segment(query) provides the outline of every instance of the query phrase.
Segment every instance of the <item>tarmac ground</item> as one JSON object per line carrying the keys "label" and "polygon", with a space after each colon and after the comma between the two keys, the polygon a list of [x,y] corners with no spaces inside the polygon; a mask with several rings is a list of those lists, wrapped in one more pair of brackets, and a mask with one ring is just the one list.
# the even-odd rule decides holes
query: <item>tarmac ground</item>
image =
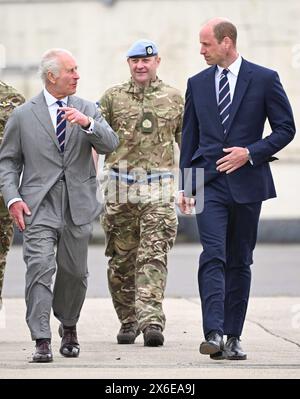
{"label": "tarmac ground", "polygon": [[[78,326],[78,334],[81,346],[80,358],[71,359],[65,358],[59,354],[58,322],[52,315],[51,322],[53,336],[52,341],[54,362],[46,364],[31,363],[31,357],[34,347],[25,320],[25,306],[22,283],[25,269],[21,258],[21,248],[14,246],[10,253],[4,291],[3,307],[0,313],[0,379],[32,379],[47,380],[60,379],[109,381],[126,380],[129,384],[136,380],[146,380],[150,383],[159,379],[176,380],[247,379],[300,379],[300,314],[299,265],[299,246],[261,246],[257,248],[252,291],[242,338],[242,345],[248,356],[246,361],[213,360],[199,353],[199,346],[203,338],[201,324],[200,300],[195,290],[196,266],[188,272],[189,265],[197,261],[199,246],[175,246],[170,261],[174,268],[169,270],[170,287],[164,302],[164,309],[167,320],[164,346],[156,348],[144,347],[142,334],[137,338],[135,345],[117,345],[116,340],[119,324],[110,297],[104,293],[95,297],[93,290],[85,301]],[[103,248],[91,247],[90,262],[95,263]],[[193,286],[181,280],[185,268],[189,279],[193,279]],[[90,280],[99,279],[92,265],[90,272]],[[101,257],[99,266],[105,280],[105,268]],[[185,288],[179,295],[175,295],[183,284]],[[12,290],[15,283],[18,287],[17,291]]]}
{"label": "tarmac ground", "polygon": [[58,321],[52,317],[53,347],[54,363],[42,364],[31,363],[31,357],[34,345],[30,340],[28,329],[24,320],[25,308],[24,299],[5,299],[4,307],[1,311],[0,348],[0,379],[115,379],[211,379],[300,379],[300,297],[256,298],[250,300],[247,318],[242,339],[242,345],[248,356],[246,361],[231,361],[227,360],[215,361],[199,353],[199,345],[202,339],[199,298],[165,298],[164,309],[168,319],[165,331],[165,343],[163,347],[151,348],[143,346],[143,337],[139,336],[134,345],[118,345],[115,341],[119,326],[110,298],[88,298],[84,305],[78,327],[78,332],[81,345],[80,357],[73,359],[64,358],[59,353]]}

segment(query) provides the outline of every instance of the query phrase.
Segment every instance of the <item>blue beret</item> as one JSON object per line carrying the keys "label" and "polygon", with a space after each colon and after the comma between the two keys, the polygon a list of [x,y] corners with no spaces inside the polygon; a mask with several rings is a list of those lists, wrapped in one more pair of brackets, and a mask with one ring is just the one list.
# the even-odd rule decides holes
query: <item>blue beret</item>
{"label": "blue beret", "polygon": [[152,41],[146,39],[142,39],[137,41],[130,47],[130,48],[127,52],[126,57],[133,58],[142,58],[154,56],[158,54],[158,50],[156,44]]}

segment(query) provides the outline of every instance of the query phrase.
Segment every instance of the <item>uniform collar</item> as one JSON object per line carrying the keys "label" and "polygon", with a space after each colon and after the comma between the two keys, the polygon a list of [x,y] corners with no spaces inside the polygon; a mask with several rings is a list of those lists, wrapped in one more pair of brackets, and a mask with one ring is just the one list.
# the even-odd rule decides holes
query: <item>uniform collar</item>
{"label": "uniform collar", "polygon": [[127,90],[125,91],[135,94],[139,94],[144,92],[145,90],[146,89],[155,89],[159,87],[162,81],[161,81],[157,76],[155,81],[151,81],[150,86],[147,86],[146,88],[142,88],[135,83],[135,82],[131,77],[130,79],[127,83]]}

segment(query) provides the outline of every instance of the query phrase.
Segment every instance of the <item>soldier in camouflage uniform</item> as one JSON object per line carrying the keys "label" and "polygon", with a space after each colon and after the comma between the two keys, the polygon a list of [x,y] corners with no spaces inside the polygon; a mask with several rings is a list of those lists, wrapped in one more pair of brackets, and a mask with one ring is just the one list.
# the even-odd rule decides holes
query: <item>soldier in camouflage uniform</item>
{"label": "soldier in camouflage uniform", "polygon": [[127,54],[127,59],[132,77],[128,82],[113,87],[106,91],[100,100],[101,111],[108,122],[120,138],[120,144],[116,151],[106,156],[104,166],[104,173],[107,178],[105,189],[105,210],[101,220],[106,236],[106,256],[110,257],[108,267],[108,280],[114,306],[121,324],[117,338],[118,344],[132,344],[141,330],[144,335],[144,345],[149,346],[163,346],[164,338],[162,332],[165,325],[165,317],[162,307],[167,275],[167,254],[175,241],[177,230],[177,219],[174,200],[175,196],[174,176],[170,172],[175,168],[174,153],[174,141],[180,146],[183,106],[183,100],[179,91],[163,83],[155,74],[160,61],[155,43],[147,40],[141,40],[133,44]]}
{"label": "soldier in camouflage uniform", "polygon": [[[2,195],[0,193],[0,309],[2,305],[2,290],[3,286],[4,274],[6,263],[6,258],[13,236],[13,222],[9,214],[6,206],[3,199]],[[25,101],[23,97],[13,88],[0,81],[0,145],[1,145],[3,134],[4,128],[8,118],[15,107],[21,104]]]}

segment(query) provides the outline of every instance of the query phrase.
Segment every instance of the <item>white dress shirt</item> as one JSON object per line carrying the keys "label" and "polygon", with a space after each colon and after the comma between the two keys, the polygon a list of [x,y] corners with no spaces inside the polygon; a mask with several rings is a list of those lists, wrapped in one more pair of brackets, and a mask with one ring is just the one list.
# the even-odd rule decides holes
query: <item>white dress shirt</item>
{"label": "white dress shirt", "polygon": [[[229,72],[228,72],[227,76],[229,84],[231,102],[232,102],[235,90],[237,80],[242,61],[242,57],[238,54],[238,58],[227,68]],[[215,77],[215,81],[216,93],[217,101],[218,103],[219,91],[219,86],[220,76],[224,68],[223,68],[218,65],[217,66]]]}
{"label": "white dress shirt", "polygon": [[[229,84],[231,102],[232,102],[234,94],[238,76],[242,61],[242,58],[239,54],[237,58],[227,69],[229,71],[227,75],[227,76]],[[223,68],[218,65],[217,66],[215,77],[215,84],[216,90],[217,104],[219,101],[219,86],[220,76],[224,68]],[[249,161],[253,166],[253,163],[250,152],[249,152],[248,148],[246,148],[248,152]]]}
{"label": "white dress shirt", "polygon": [[57,111],[59,107],[59,104],[58,106],[57,101],[61,101],[64,107],[67,107],[68,101],[68,96],[65,97],[59,100],[57,99],[48,92],[46,88],[45,87],[43,91],[45,99],[49,112],[54,129],[56,132],[57,118]]}

